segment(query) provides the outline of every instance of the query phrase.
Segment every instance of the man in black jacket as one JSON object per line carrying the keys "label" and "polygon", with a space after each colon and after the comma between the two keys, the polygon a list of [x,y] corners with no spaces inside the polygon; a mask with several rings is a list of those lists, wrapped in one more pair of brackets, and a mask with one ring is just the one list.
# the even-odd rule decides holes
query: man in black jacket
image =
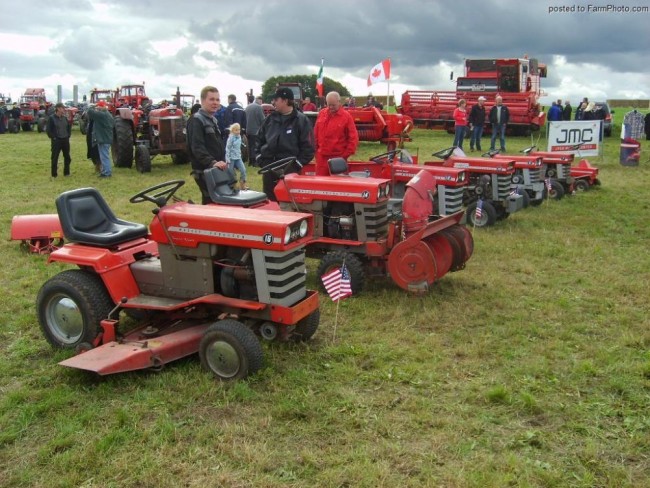
{"label": "man in black jacket", "polygon": [[58,162],[59,154],[63,151],[64,163],[64,176],[69,176],[71,159],[70,154],[70,146],[71,126],[68,120],[65,116],[65,107],[63,103],[57,103],[55,107],[55,113],[49,116],[47,124],[46,131],[48,136],[51,140],[51,177],[56,179],[58,172]]}
{"label": "man in black jacket", "polygon": [[224,140],[226,140],[229,134],[229,127],[234,123],[240,124],[241,132],[242,134],[246,134],[247,122],[246,114],[244,108],[236,101],[236,97],[233,93],[228,96],[228,105],[225,110],[224,115],[224,122],[225,130],[223,136]]}
{"label": "man in black jacket", "polygon": [[503,105],[501,96],[497,96],[495,99],[495,105],[491,108],[489,116],[489,121],[491,125],[492,134],[491,139],[491,150],[495,150],[495,144],[497,135],[499,136],[500,142],[500,152],[506,152],[505,143],[505,132],[507,124],[509,121],[509,111],[507,107]]}
{"label": "man in black jacket", "polygon": [[205,182],[203,171],[212,167],[216,167],[222,170],[226,168],[225,153],[222,137],[216,120],[214,116],[219,104],[219,94],[218,89],[212,86],[205,86],[201,92],[201,107],[189,120],[187,126],[187,145],[192,167],[192,174],[202,194],[202,204],[212,203]]}
{"label": "man in black jacket", "polygon": [[[280,87],[273,96],[273,102],[275,109],[264,121],[258,134],[256,151],[259,164],[262,168],[278,160],[292,156],[297,158],[297,162],[286,168],[285,173],[299,172],[300,167],[310,162],[314,155],[314,138],[312,126],[308,118],[294,106],[294,94],[288,87]],[[263,189],[270,200],[276,201],[274,188],[279,178],[272,170],[263,175]]]}
{"label": "man in black jacket", "polygon": [[471,130],[470,147],[470,151],[473,152],[475,147],[479,152],[482,151],[481,145],[481,141],[485,120],[485,109],[484,105],[486,100],[485,96],[478,96],[478,103],[472,107],[469,116],[469,123]]}

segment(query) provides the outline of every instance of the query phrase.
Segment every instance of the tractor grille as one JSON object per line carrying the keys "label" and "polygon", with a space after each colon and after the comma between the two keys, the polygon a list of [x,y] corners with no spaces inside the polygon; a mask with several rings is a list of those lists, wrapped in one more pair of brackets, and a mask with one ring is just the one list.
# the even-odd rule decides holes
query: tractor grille
{"label": "tractor grille", "polygon": [[[358,216],[360,210],[363,217],[363,223],[358,221],[358,233],[359,240],[377,240],[386,237],[388,225],[388,202],[385,203],[368,206],[355,205],[355,210]],[[365,239],[361,234],[365,231]]]}
{"label": "tractor grille", "polygon": [[494,195],[494,199],[500,201],[506,200],[510,194],[511,188],[511,175],[493,175],[493,186],[496,192],[496,195]]}
{"label": "tractor grille", "polygon": [[557,174],[556,178],[562,181],[567,180],[570,176],[570,165],[568,164],[560,164],[556,165],[557,170]]}
{"label": "tractor grille", "polygon": [[464,187],[449,187],[442,185],[438,185],[438,215],[449,215],[459,211],[462,209],[463,194],[466,188]]}
{"label": "tractor grille", "polygon": [[167,117],[159,119],[159,136],[161,145],[163,146],[175,144],[184,144],[186,139],[183,130],[183,119],[179,117]]}
{"label": "tractor grille", "polygon": [[544,178],[543,168],[539,167],[541,168],[535,169],[530,169],[526,171],[528,171],[529,181],[530,184],[538,183],[539,182],[543,182]]}
{"label": "tractor grille", "polygon": [[255,273],[255,277],[259,302],[290,307],[306,296],[306,278],[305,251],[304,246],[286,252],[268,251],[256,249],[252,250]]}

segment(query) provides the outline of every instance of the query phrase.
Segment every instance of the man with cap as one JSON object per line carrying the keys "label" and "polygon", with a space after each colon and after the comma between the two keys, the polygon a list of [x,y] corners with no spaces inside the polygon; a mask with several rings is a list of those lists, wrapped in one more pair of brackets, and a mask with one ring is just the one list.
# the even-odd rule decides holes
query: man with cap
{"label": "man with cap", "polygon": [[474,152],[475,146],[478,151],[482,151],[481,146],[481,139],[484,127],[486,114],[484,105],[486,100],[485,96],[479,96],[478,101],[471,109],[469,116],[469,125],[471,133],[470,142],[470,151]]}
{"label": "man with cap", "polygon": [[93,106],[87,111],[89,119],[93,123],[92,132],[92,136],[99,149],[99,154],[101,165],[100,177],[105,178],[112,176],[112,164],[110,154],[110,148],[113,141],[114,119],[111,113],[108,112],[105,100],[100,100],[93,109]]}
{"label": "man with cap", "polygon": [[[256,143],[256,151],[259,164],[262,168],[278,160],[289,157],[295,157],[297,162],[285,168],[285,173],[298,172],[301,167],[311,161],[314,155],[314,137],[312,127],[308,118],[294,106],[294,94],[288,87],[280,87],[273,96],[273,102],[275,109],[264,121],[259,131]],[[279,178],[272,170],[263,175],[263,189],[269,199],[276,202],[274,188]]]}
{"label": "man with cap", "polygon": [[59,155],[62,151],[64,159],[64,176],[69,176],[71,159],[70,154],[70,146],[71,126],[65,115],[65,107],[63,103],[57,103],[55,107],[55,113],[49,116],[47,123],[46,132],[51,141],[51,177],[56,179],[58,171],[58,163]]}

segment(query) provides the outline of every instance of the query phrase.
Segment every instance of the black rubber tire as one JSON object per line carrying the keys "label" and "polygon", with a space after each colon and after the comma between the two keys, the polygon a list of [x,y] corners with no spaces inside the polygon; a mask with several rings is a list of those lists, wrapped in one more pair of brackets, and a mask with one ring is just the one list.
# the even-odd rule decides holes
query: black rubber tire
{"label": "black rubber tire", "polygon": [[563,186],[559,181],[555,180],[551,180],[551,189],[549,193],[549,198],[556,200],[561,200],[564,196],[565,195],[565,191]]}
{"label": "black rubber tire", "polygon": [[46,339],[53,347],[63,349],[74,349],[81,343],[92,343],[101,330],[100,321],[106,318],[114,306],[104,284],[98,275],[80,270],[67,270],[53,277],[44,284],[39,291],[36,302],[38,317],[41,328]]}
{"label": "black rubber tire", "polygon": [[263,352],[260,342],[253,332],[242,323],[232,319],[225,319],[210,325],[204,334],[199,345],[199,354],[202,367],[210,372],[218,379],[222,381],[229,381],[242,379],[256,372],[263,366]]}
{"label": "black rubber tire", "polygon": [[525,190],[521,190],[520,196],[521,195],[523,199],[523,208],[527,208],[530,204],[531,199],[527,191]]}
{"label": "black rubber tire", "polygon": [[182,152],[172,154],[172,161],[174,165],[180,165],[187,164],[189,161],[189,155],[186,151],[182,151]]}
{"label": "black rubber tire", "polygon": [[320,310],[318,309],[298,322],[296,325],[291,338],[294,342],[305,342],[311,338],[316,332],[319,326],[320,318]]}
{"label": "black rubber tire", "polygon": [[20,124],[14,119],[9,119],[8,124],[8,132],[11,133],[18,133],[20,129]]}
{"label": "black rubber tire", "polygon": [[31,132],[32,130],[32,124],[30,123],[22,123],[21,126],[22,130],[26,132]]}
{"label": "black rubber tire", "polygon": [[41,133],[45,131],[46,130],[47,120],[44,118],[39,118],[37,123],[37,127],[38,133]]}
{"label": "black rubber tire", "polygon": [[590,188],[589,182],[583,179],[579,179],[574,182],[574,183],[573,187],[575,192],[585,192],[589,190]]}
{"label": "black rubber tire", "polygon": [[116,116],[115,118],[115,122],[113,143],[111,147],[113,163],[118,167],[130,168],[133,166],[134,156],[134,144],[132,127],[129,122]]}
{"label": "black rubber tire", "polygon": [[467,206],[466,213],[466,218],[469,226],[474,227],[488,227],[494,225],[497,219],[497,213],[495,208],[491,202],[487,201],[483,201],[482,210],[482,215],[480,220],[476,222],[476,215],[477,201],[474,201]]}
{"label": "black rubber tire", "polygon": [[136,146],[135,151],[135,160],[136,168],[139,173],[151,173],[151,159],[148,147],[140,144]]}
{"label": "black rubber tire", "polygon": [[340,268],[344,262],[350,275],[352,294],[355,295],[360,293],[364,287],[365,277],[364,266],[360,259],[355,254],[338,251],[334,251],[326,254],[322,258],[317,270],[317,274],[321,291],[326,292],[322,282],[321,277],[336,268]]}
{"label": "black rubber tire", "polygon": [[80,118],[79,121],[79,128],[82,135],[86,135],[87,133],[88,122],[82,118]]}

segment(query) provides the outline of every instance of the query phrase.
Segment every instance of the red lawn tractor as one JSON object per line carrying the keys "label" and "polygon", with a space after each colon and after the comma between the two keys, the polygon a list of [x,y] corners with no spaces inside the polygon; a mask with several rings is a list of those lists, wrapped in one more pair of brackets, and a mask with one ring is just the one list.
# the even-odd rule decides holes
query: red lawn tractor
{"label": "red lawn tractor", "polygon": [[[307,341],[317,330],[319,323],[318,294],[306,289],[305,245],[312,240],[313,218],[310,214],[199,205],[184,202],[168,203],[185,181],[174,180],[151,187],[133,196],[132,204],[147,201],[156,205],[150,227],[118,219],[95,188],[85,188],[64,192],[56,200],[58,214],[67,244],[50,254],[49,260],[78,266],[55,275],[41,287],[36,301],[40,325],[47,341],[55,348],[74,349],[78,354],[60,363],[65,366],[92,371],[102,375],[144,369],[157,370],[169,362],[198,352],[203,366],[221,380],[242,379],[262,367],[263,352],[257,335],[268,340]],[[119,325],[120,309],[140,323],[131,331],[121,331]]]}
{"label": "red lawn tractor", "polygon": [[125,85],[120,88],[116,100],[115,129],[112,147],[112,155],[115,165],[119,167],[132,167],[134,159],[134,145],[136,169],[142,173],[151,172],[151,158],[159,154],[171,155],[174,164],[185,164],[190,160],[186,147],[186,117],[181,107],[171,105],[160,108],[151,108],[151,101],[147,98],[143,85]]}
{"label": "red lawn tractor", "polygon": [[[468,230],[459,223],[463,215],[462,211],[446,216],[434,215],[431,189],[436,187],[434,177],[425,171],[421,171],[407,183],[400,212],[389,211],[391,180],[386,178],[358,177],[348,174],[347,162],[340,157],[329,161],[331,176],[308,176],[297,174],[289,174],[281,178],[275,188],[275,194],[282,210],[311,213],[314,218],[314,235],[307,247],[308,256],[321,259],[317,273],[320,277],[345,264],[350,273],[353,294],[361,291],[366,276],[389,277],[399,286],[409,292],[425,293],[433,283],[448,272],[463,269],[473,250],[473,240]],[[260,172],[281,172],[283,168],[293,163],[294,158],[287,158],[263,168]]]}
{"label": "red lawn tractor", "polygon": [[546,197],[547,193],[545,182],[545,168],[543,164],[543,160],[541,156],[527,154],[522,156],[501,155],[498,150],[491,150],[481,156],[483,157],[514,161],[515,168],[515,172],[512,177],[511,189],[524,197],[524,208],[529,205],[536,206],[540,205]]}
{"label": "red lawn tractor", "polygon": [[[493,225],[498,220],[507,218],[510,214],[521,210],[524,206],[524,196],[512,191],[511,186],[512,179],[515,174],[515,162],[511,160],[504,160],[476,157],[467,157],[459,148],[451,147],[432,154],[443,161],[424,161],[425,166],[431,165],[463,169],[468,173],[468,186],[463,198],[463,203],[466,207],[467,220],[473,227],[484,227]],[[481,211],[477,213],[477,207],[481,200]]]}

